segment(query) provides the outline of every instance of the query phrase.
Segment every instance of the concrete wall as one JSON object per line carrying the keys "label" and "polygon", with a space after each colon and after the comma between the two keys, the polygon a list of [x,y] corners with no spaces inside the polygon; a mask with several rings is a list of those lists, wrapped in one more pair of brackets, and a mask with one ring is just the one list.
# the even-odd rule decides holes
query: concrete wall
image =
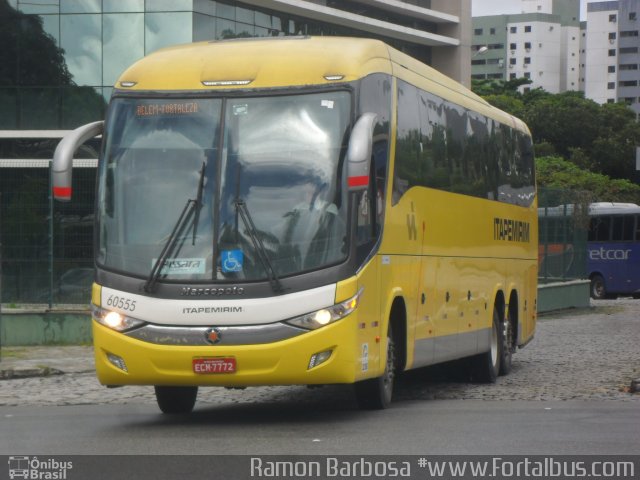
{"label": "concrete wall", "polygon": [[88,344],[92,343],[91,316],[89,312],[76,311],[64,312],[20,311],[3,311],[0,320],[0,340],[2,346],[33,345],[71,345]]}
{"label": "concrete wall", "polygon": [[538,313],[542,313],[569,308],[584,308],[590,306],[590,284],[589,280],[575,280],[577,281],[552,283],[552,284],[539,285],[538,290]]}

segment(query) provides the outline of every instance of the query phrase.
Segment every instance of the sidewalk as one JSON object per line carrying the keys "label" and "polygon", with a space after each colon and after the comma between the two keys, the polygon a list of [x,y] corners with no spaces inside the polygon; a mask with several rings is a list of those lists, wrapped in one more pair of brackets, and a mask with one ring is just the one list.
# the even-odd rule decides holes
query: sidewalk
{"label": "sidewalk", "polygon": [[91,372],[95,371],[94,352],[92,346],[24,346],[22,347],[2,347],[0,351],[0,380],[15,378],[35,377],[73,373]]}

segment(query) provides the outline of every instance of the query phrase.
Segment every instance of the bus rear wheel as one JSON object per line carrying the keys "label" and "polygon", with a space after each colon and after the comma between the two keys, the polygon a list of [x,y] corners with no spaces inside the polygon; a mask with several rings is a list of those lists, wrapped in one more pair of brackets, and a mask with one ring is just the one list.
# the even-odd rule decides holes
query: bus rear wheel
{"label": "bus rear wheel", "polygon": [[191,412],[195,404],[198,391],[198,387],[157,386],[154,387],[157,402],[161,411],[166,414],[182,414]]}
{"label": "bus rear wheel", "polygon": [[590,291],[592,298],[599,300],[608,298],[606,290],[604,278],[600,274],[596,274],[591,277]]}
{"label": "bus rear wheel", "polygon": [[473,378],[478,381],[484,383],[495,383],[501,368],[501,360],[503,356],[504,340],[502,325],[500,321],[497,305],[494,308],[489,351],[473,357]]}
{"label": "bus rear wheel", "polygon": [[389,325],[387,336],[387,350],[385,370],[381,376],[379,377],[358,382],[355,385],[355,393],[358,406],[362,409],[374,410],[385,409],[391,404],[395,375],[395,346],[391,330],[391,325]]}
{"label": "bus rear wheel", "polygon": [[506,320],[500,323],[500,333],[499,340],[501,344],[500,353],[500,360],[499,375],[506,375],[510,373],[512,368],[512,357],[514,350],[514,325],[511,313],[509,312]]}

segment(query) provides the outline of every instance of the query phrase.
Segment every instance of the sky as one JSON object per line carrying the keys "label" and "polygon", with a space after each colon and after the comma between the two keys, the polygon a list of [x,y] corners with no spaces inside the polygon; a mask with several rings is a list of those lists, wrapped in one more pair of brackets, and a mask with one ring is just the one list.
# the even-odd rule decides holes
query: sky
{"label": "sky", "polygon": [[[472,16],[495,15],[511,13],[520,13],[520,0],[471,0],[472,4]],[[587,0],[581,0],[581,20],[586,20],[586,6]]]}

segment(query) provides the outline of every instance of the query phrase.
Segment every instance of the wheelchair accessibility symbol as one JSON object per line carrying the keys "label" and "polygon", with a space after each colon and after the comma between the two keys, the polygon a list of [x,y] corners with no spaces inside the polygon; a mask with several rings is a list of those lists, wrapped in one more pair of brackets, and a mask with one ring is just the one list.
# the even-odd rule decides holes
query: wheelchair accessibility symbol
{"label": "wheelchair accessibility symbol", "polygon": [[235,250],[225,250],[220,253],[222,254],[221,263],[222,271],[225,273],[241,272],[243,268],[243,254],[242,250],[237,249]]}

